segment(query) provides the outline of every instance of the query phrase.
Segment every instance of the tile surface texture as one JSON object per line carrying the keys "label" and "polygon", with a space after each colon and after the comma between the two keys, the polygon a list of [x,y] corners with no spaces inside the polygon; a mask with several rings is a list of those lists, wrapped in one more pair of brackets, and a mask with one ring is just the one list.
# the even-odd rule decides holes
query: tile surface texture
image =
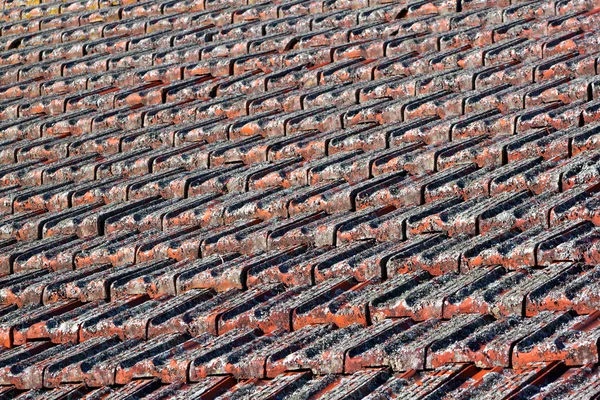
{"label": "tile surface texture", "polygon": [[600,0],[0,0],[0,399],[598,399],[600,395]]}

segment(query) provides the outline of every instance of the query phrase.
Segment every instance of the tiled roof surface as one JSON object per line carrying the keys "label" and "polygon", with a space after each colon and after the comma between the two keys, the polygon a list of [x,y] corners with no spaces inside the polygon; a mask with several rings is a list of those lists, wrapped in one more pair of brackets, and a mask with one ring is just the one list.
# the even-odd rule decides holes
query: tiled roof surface
{"label": "tiled roof surface", "polygon": [[599,352],[600,322],[600,6],[599,0],[287,0],[153,0],[138,2],[126,0],[2,0],[0,21],[0,397],[26,399],[505,399],[591,399],[600,396]]}

